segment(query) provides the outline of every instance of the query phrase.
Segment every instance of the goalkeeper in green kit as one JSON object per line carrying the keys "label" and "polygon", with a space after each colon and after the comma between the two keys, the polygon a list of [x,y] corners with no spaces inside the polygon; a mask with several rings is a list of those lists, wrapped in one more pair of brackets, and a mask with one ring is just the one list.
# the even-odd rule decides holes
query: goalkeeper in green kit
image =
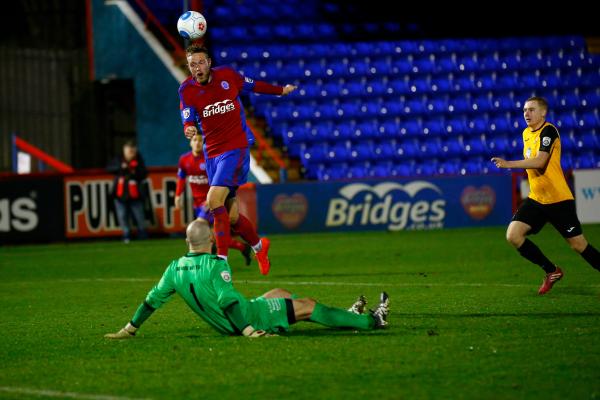
{"label": "goalkeeper in green kit", "polygon": [[178,293],[192,310],[210,325],[222,334],[256,337],[287,331],[290,325],[298,321],[308,321],[318,323],[329,327],[348,328],[367,330],[384,328],[387,324],[389,298],[385,292],[381,293],[380,303],[374,311],[363,313],[366,303],[362,295],[349,310],[325,306],[310,298],[297,298],[285,289],[274,289],[257,298],[248,300],[235,289],[232,282],[231,270],[226,260],[210,254],[213,241],[212,231],[205,221],[196,220],[188,225],[186,232],[186,241],[190,250],[185,256],[173,261],[167,268],[158,284],[148,293],[145,300],[138,308],[130,322],[118,332],[104,335],[111,339],[121,339],[132,338],[143,323],[157,309],[167,302],[173,294]]}

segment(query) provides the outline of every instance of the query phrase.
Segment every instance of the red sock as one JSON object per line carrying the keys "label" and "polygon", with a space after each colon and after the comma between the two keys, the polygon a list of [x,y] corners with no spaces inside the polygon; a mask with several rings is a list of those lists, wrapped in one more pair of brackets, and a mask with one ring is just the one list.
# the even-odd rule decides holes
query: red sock
{"label": "red sock", "polygon": [[252,246],[255,246],[260,240],[255,228],[251,222],[244,215],[240,214],[238,220],[232,227],[233,232],[240,236],[248,243]]}
{"label": "red sock", "polygon": [[231,238],[230,240],[229,247],[231,249],[236,249],[240,251],[240,252],[245,250],[246,246],[245,244],[235,239]]}
{"label": "red sock", "polygon": [[223,256],[227,257],[231,237],[230,234],[230,225],[229,216],[227,210],[224,205],[210,211],[214,214],[214,227],[215,237],[217,249],[217,255]]}

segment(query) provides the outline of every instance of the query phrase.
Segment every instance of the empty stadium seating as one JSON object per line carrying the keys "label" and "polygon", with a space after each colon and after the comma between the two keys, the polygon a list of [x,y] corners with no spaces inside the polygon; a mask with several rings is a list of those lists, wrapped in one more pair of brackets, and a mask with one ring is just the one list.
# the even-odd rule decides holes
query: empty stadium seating
{"label": "empty stadium seating", "polygon": [[319,17],[318,2],[285,2],[267,1],[264,5],[250,8],[241,3],[233,7],[212,7],[220,21],[209,30],[216,64],[229,64],[249,77],[282,84],[295,83],[300,89],[286,98],[255,95],[248,96],[255,112],[266,119],[273,136],[278,137],[290,155],[301,160],[307,178],[325,180],[391,176],[498,173],[489,160],[494,155],[510,158],[522,157],[521,131],[526,127],[521,114],[524,100],[535,94],[548,98],[550,105],[548,120],[557,124],[562,138],[564,168],[600,167],[600,58],[587,53],[584,38],[576,36],[516,37],[485,39],[470,39],[345,41],[346,34],[380,29],[397,33],[401,28],[393,23],[377,24],[326,21]]}

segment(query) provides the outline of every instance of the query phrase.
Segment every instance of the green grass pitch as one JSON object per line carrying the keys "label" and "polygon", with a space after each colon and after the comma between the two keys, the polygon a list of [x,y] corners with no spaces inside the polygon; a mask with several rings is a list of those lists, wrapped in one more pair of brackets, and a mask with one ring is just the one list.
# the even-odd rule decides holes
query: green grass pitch
{"label": "green grass pitch", "polygon": [[[122,328],[171,260],[186,252],[183,239],[164,239],[124,244],[112,241],[26,246],[0,247],[0,357],[0,398],[165,399],[317,399],[439,399],[600,399],[600,274],[579,257],[550,226],[532,239],[565,271],[565,278],[546,296],[536,295],[544,273],[520,257],[504,240],[504,227],[493,228],[387,233],[382,232],[272,236],[270,276],[261,277],[255,263],[245,268],[238,252],[230,256],[236,286],[245,296],[256,296],[277,286],[333,306],[347,308],[360,293],[365,294],[373,307],[381,290],[386,290],[392,299],[388,330],[368,332],[328,329],[312,323],[298,323],[287,335],[256,339],[221,336],[194,315],[178,297],[154,314],[131,341],[109,341],[102,335]],[[583,227],[588,240],[600,248],[600,224]]]}

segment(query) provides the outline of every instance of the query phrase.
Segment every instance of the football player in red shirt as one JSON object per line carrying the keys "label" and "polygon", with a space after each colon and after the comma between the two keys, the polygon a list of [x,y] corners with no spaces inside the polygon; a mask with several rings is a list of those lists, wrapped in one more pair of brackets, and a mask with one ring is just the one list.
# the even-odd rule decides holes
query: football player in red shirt
{"label": "football player in red shirt", "polygon": [[[200,219],[205,221],[212,226],[214,221],[213,217],[206,203],[206,199],[209,188],[205,159],[202,149],[202,139],[199,135],[195,135],[190,141],[190,146],[192,150],[182,155],[179,159],[177,177],[178,177],[175,198],[175,208],[178,209],[182,206],[182,200],[181,196],[185,189],[186,179],[190,186],[192,193],[194,215],[196,219]],[[231,237],[229,248],[233,248],[239,250],[245,258],[246,265],[249,265],[251,261],[250,254],[250,246]]]}
{"label": "football player in red shirt", "polygon": [[199,133],[204,137],[204,149],[210,188],[207,195],[207,203],[214,218],[214,228],[218,256],[227,259],[231,231],[239,235],[250,244],[255,252],[261,273],[265,275],[269,273],[270,265],[268,254],[270,243],[267,238],[259,238],[256,229],[246,217],[239,213],[236,196],[237,188],[246,182],[249,169],[249,154],[248,129],[240,96],[241,91],[251,91],[256,93],[278,95],[287,95],[297,88],[293,85],[278,86],[244,77],[228,66],[211,68],[211,59],[206,48],[193,45],[186,50],[188,66],[192,75],[182,83],[179,89],[181,115],[184,126],[185,137],[190,138]]}

